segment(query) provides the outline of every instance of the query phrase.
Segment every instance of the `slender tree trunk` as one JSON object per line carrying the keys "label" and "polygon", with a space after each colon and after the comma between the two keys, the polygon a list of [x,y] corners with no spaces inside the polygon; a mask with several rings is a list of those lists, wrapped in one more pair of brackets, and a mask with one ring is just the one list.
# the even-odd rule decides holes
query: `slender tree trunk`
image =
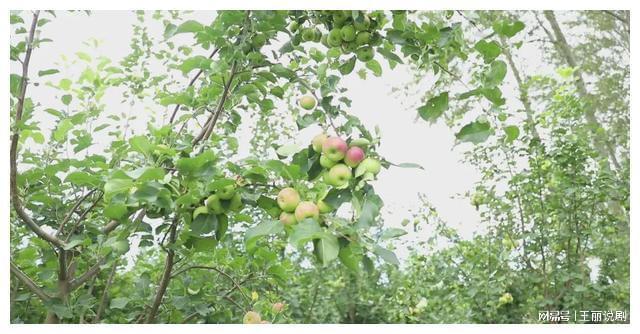
{"label": "slender tree trunk", "polygon": [[576,85],[579,96],[589,103],[585,109],[585,120],[590,127],[593,134],[593,140],[596,150],[600,153],[601,157],[607,159],[617,171],[621,168],[616,156],[615,148],[611,142],[607,138],[606,133],[600,134],[598,129],[603,128],[596,116],[596,107],[592,97],[586,88],[582,73],[570,46],[567,41],[553,11],[548,10],[543,12],[552,29],[554,43],[559,52],[569,66],[574,69],[574,75],[576,79]]}
{"label": "slender tree trunk", "polygon": [[[153,323],[163,299],[169,284],[172,277],[172,272],[174,264],[175,251],[171,248],[167,248],[166,252],[167,252],[163,274],[159,282],[158,289],[153,303],[145,321],[145,323]],[[177,216],[170,227],[169,236],[169,245],[173,245],[176,239],[178,220]]]}

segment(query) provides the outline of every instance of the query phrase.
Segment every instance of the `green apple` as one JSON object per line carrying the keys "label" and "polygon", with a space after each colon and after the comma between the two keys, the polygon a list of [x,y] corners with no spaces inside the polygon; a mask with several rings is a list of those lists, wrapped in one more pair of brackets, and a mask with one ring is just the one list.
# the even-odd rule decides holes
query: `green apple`
{"label": "green apple", "polygon": [[314,202],[304,201],[299,203],[295,210],[295,217],[298,222],[302,221],[305,219],[310,218],[318,220],[319,216],[319,208]]}
{"label": "green apple", "polygon": [[332,211],[333,209],[331,206],[322,200],[319,200],[317,203],[320,213],[328,213]]}
{"label": "green apple", "polygon": [[322,167],[328,169],[329,169],[337,164],[337,162],[330,159],[324,155],[321,155],[319,162]]}
{"label": "green apple", "polygon": [[299,24],[297,21],[292,21],[289,26],[290,27],[288,27],[291,32],[296,32],[298,30]]}
{"label": "green apple", "polygon": [[374,174],[374,175],[380,172],[381,168],[381,164],[380,163],[377,159],[371,158],[366,158],[359,164],[358,169],[362,168],[365,172],[368,172]]}
{"label": "green apple", "polygon": [[369,32],[365,31],[362,31],[357,33],[355,43],[356,41],[356,45],[361,46],[368,44],[369,44],[371,38],[371,34]]}
{"label": "green apple", "polygon": [[236,189],[234,184],[230,184],[220,189],[218,189],[216,193],[221,200],[228,200],[232,198],[235,194],[236,193]]}
{"label": "green apple", "polygon": [[332,47],[336,47],[340,46],[342,42],[341,29],[337,28],[333,28],[329,33],[327,39],[328,44],[332,46]]}
{"label": "green apple", "polygon": [[372,47],[368,46],[364,46],[356,50],[356,55],[359,60],[363,62],[367,62],[373,59],[375,54],[375,52]]}
{"label": "green apple", "polygon": [[312,110],[316,105],[316,100],[313,96],[309,95],[305,95],[299,99],[299,104],[303,109],[308,110]]}
{"label": "green apple", "polygon": [[279,206],[283,211],[288,212],[294,212],[296,208],[300,202],[300,198],[299,193],[294,189],[289,187],[283,189],[278,193],[277,198],[277,202]]}
{"label": "green apple", "polygon": [[225,211],[221,203],[219,196],[214,194],[214,195],[209,196],[206,201],[206,205],[210,212],[211,212],[217,215],[217,214],[221,214]]}
{"label": "green apple", "polygon": [[197,208],[193,211],[193,220],[195,220],[198,216],[202,214],[205,215],[209,213],[208,208],[205,206],[201,206]]}
{"label": "green apple", "polygon": [[351,25],[346,25],[341,28],[341,36],[343,41],[350,42],[355,40],[356,36],[356,29]]}
{"label": "green apple", "polygon": [[229,205],[229,209],[232,211],[237,212],[241,210],[243,206],[242,198],[240,194],[238,193],[236,193],[232,198],[230,201]]}
{"label": "green apple", "polygon": [[326,134],[322,133],[317,135],[312,139],[312,144],[313,150],[317,152],[321,152],[324,143],[328,137]]}
{"label": "green apple", "polygon": [[371,25],[371,21],[368,15],[364,15],[364,16],[354,20],[354,28],[359,31],[367,30],[370,26]]}
{"label": "green apple", "polygon": [[315,29],[311,28],[305,28],[302,32],[302,40],[305,41],[312,41],[316,38],[316,34]]}
{"label": "green apple", "polygon": [[342,26],[346,21],[348,17],[348,14],[344,11],[335,11],[332,16],[333,21],[333,25],[337,27],[338,26]]}
{"label": "green apple", "polygon": [[342,139],[338,137],[329,137],[324,141],[323,146],[322,153],[328,158],[336,162],[337,162],[343,159],[348,149],[347,143]]}
{"label": "green apple", "polygon": [[324,179],[327,184],[337,187],[341,187],[347,185],[352,176],[351,170],[347,165],[343,164],[337,164],[331,168],[325,176]]}
{"label": "green apple", "polygon": [[359,147],[355,146],[351,146],[348,150],[345,155],[344,161],[346,165],[353,168],[357,166],[365,157],[365,154],[363,149]]}
{"label": "green apple", "polygon": [[297,220],[294,213],[284,212],[285,211],[281,212],[279,219],[283,224],[289,226],[293,225],[297,223]]}
{"label": "green apple", "polygon": [[260,49],[261,48],[265,45],[266,41],[266,36],[263,34],[258,34],[253,37],[251,42],[253,47],[256,49]]}
{"label": "green apple", "polygon": [[355,41],[351,42],[346,42],[342,43],[342,52],[346,54],[351,53],[356,51],[358,46],[357,45]]}
{"label": "green apple", "polygon": [[243,319],[243,323],[246,324],[260,324],[262,320],[260,314],[254,311],[249,311],[244,315]]}

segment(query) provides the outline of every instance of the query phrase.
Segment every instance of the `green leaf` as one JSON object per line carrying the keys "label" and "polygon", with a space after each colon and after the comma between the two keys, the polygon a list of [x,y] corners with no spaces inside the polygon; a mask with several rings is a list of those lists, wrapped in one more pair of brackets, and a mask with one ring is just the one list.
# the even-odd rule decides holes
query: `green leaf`
{"label": "green leaf", "polygon": [[16,74],[10,74],[10,91],[11,95],[16,97],[18,96],[21,82],[21,76],[20,76]]}
{"label": "green leaf", "polygon": [[192,20],[189,20],[184,22],[178,26],[175,32],[175,34],[186,33],[194,33],[199,32],[204,30],[204,26],[200,23],[196,21]]}
{"label": "green leaf", "polygon": [[109,197],[115,194],[126,192],[132,187],[133,183],[132,179],[119,178],[115,178],[109,180],[105,183],[104,188],[105,197]]}
{"label": "green leaf", "polygon": [[66,181],[78,186],[90,186],[94,187],[99,185],[100,180],[97,176],[81,171],[77,171],[71,173],[66,176],[65,181]]}
{"label": "green leaf", "polygon": [[110,303],[110,308],[113,309],[124,309],[128,303],[130,299],[126,297],[116,297],[118,298],[113,298]]}
{"label": "green leaf", "polygon": [[515,21],[510,24],[507,20],[498,21],[494,22],[493,26],[493,30],[498,34],[502,35],[509,38],[515,36],[519,32],[525,28],[525,24],[520,21]]}
{"label": "green leaf", "polygon": [[212,60],[204,56],[199,55],[187,59],[183,61],[179,68],[185,75],[191,71],[195,69],[199,69],[206,70],[210,68]]}
{"label": "green leaf", "polygon": [[70,119],[64,119],[59,123],[56,129],[53,133],[52,135],[54,140],[61,142],[65,141],[67,137],[67,133],[73,128],[73,124]]}
{"label": "green leaf", "polygon": [[483,56],[485,63],[489,63],[499,56],[501,52],[501,49],[498,43],[494,41],[487,42],[483,39],[476,43],[477,44],[473,47]]}
{"label": "green leaf", "polygon": [[209,252],[214,250],[217,244],[217,242],[216,238],[210,237],[192,237],[189,239],[193,247],[196,252]]}
{"label": "green leaf", "polygon": [[263,208],[270,216],[274,218],[278,218],[280,214],[281,210],[278,205],[276,200],[273,199],[262,195],[258,198],[257,203],[258,207]]}
{"label": "green leaf", "polygon": [[394,252],[391,251],[380,246],[376,245],[373,251],[376,255],[380,256],[382,259],[391,264],[398,266],[400,263],[396,256]]}
{"label": "green leaf", "polygon": [[[200,214],[196,215],[191,223],[191,231],[193,235],[200,236],[208,234],[215,230],[217,226],[218,221],[216,215],[204,213],[205,214]],[[201,208],[195,209],[197,210]]]}
{"label": "green leaf", "polygon": [[503,129],[506,135],[505,142],[509,143],[513,141],[519,137],[520,131],[518,127],[514,125],[509,125],[511,126],[507,126]]}
{"label": "green leaf", "polygon": [[295,144],[288,144],[286,145],[280,146],[276,151],[277,154],[282,157],[288,157],[293,155],[298,152],[302,149],[299,145]]}
{"label": "green leaf", "polygon": [[383,231],[381,235],[381,240],[387,240],[399,237],[407,234],[408,233],[404,230],[399,228],[388,228]]}
{"label": "green leaf", "polygon": [[320,238],[324,233],[323,229],[320,226],[315,220],[311,219],[306,219],[293,226],[293,230],[289,238],[289,243],[298,248],[302,246],[307,242],[311,240]]}
{"label": "green leaf", "polygon": [[354,56],[339,66],[339,70],[342,75],[347,75],[352,72],[355,66],[356,60],[356,56]]}
{"label": "green leaf", "polygon": [[107,218],[114,219],[118,220],[123,218],[127,214],[128,210],[126,205],[124,204],[117,203],[113,203],[104,208],[104,213]]}
{"label": "green leaf", "polygon": [[400,64],[403,64],[403,62],[401,58],[399,56],[392,52],[388,50],[381,47],[379,48],[377,48],[377,53],[379,53],[389,60]]}
{"label": "green leaf", "polygon": [[69,105],[73,99],[72,95],[66,94],[61,97],[62,104],[63,103],[65,105]]}
{"label": "green leaf", "polygon": [[254,239],[260,237],[274,234],[278,234],[284,230],[284,225],[280,221],[276,220],[269,220],[262,222],[257,225],[250,228],[246,230],[245,235],[245,243],[249,243]]}
{"label": "green leaf", "polygon": [[492,129],[489,123],[485,121],[474,121],[464,126],[456,135],[457,139],[462,142],[471,142],[477,144],[486,140],[492,133]]}
{"label": "green leaf", "polygon": [[361,213],[359,218],[355,225],[358,229],[366,228],[370,227],[374,223],[377,216],[378,216],[383,205],[381,198],[377,195],[373,193],[368,193],[365,197],[363,203]]}
{"label": "green leaf", "polygon": [[336,189],[334,188],[328,192],[323,201],[330,205],[332,208],[338,209],[342,204],[351,200],[352,196],[350,189]]}
{"label": "green leaf", "polygon": [[428,100],[424,106],[418,108],[418,113],[424,120],[432,123],[436,121],[448,108],[449,100],[448,92],[444,92]]}
{"label": "green leaf", "polygon": [[150,142],[148,138],[145,136],[139,135],[141,136],[135,136],[129,139],[129,143],[131,146],[132,151],[138,152],[147,155],[150,153],[153,148],[153,146]]}
{"label": "green leaf", "polygon": [[358,244],[354,242],[350,242],[348,245],[340,249],[339,254],[339,258],[342,263],[348,268],[353,271],[356,272],[360,270],[360,262],[362,261],[363,253],[362,247]]}
{"label": "green leaf", "polygon": [[56,69],[48,69],[46,70],[42,70],[38,72],[38,76],[42,77],[43,76],[52,75],[60,72]]}
{"label": "green leaf", "polygon": [[379,77],[380,76],[382,75],[382,68],[380,64],[377,60],[373,59],[366,63],[366,67],[372,71],[374,75]]}
{"label": "green leaf", "polygon": [[325,266],[337,258],[339,253],[339,246],[338,239],[333,235],[325,233],[319,239],[314,242],[314,250],[317,256],[322,263]]}
{"label": "green leaf", "polygon": [[494,87],[501,83],[505,77],[507,71],[507,67],[506,63],[500,60],[497,60],[492,62],[488,71],[484,75],[484,87]]}

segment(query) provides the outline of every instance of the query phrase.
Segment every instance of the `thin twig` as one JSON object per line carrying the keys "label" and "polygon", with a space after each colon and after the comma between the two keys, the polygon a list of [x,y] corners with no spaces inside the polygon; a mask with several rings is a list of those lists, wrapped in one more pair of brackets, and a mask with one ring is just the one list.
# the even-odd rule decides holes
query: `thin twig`
{"label": "thin twig", "polygon": [[23,283],[26,287],[43,301],[47,301],[51,299],[51,297],[31,279],[28,275],[23,272],[12,262],[10,262],[10,269],[14,276]]}
{"label": "thin twig", "polygon": [[246,295],[237,281],[231,276],[227,273],[218,268],[210,266],[205,266],[198,265],[194,266],[190,266],[177,272],[170,276],[173,278],[187,271],[194,269],[198,269],[211,270],[215,271],[230,280],[235,287],[243,296],[245,299],[250,300],[249,296]]}
{"label": "thin twig", "polygon": [[81,204],[98,189],[93,189],[87,193],[79,199],[73,207],[67,214],[59,226],[59,227],[55,235],[60,235],[63,231],[64,227],[69,221],[73,215],[78,209]]}
{"label": "thin twig", "polygon": [[105,285],[98,309],[96,313],[96,315],[93,322],[97,324],[100,320],[106,306],[107,299],[109,294],[109,290],[115,276],[116,269],[117,267],[118,261],[114,261],[109,276]]}

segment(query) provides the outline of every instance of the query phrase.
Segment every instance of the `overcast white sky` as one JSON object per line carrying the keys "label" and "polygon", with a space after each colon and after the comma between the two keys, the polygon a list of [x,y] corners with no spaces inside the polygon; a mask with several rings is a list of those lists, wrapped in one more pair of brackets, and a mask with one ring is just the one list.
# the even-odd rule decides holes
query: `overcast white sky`
{"label": "overcast white sky", "polygon": [[[400,223],[406,218],[410,218],[409,210],[416,210],[419,206],[418,193],[424,193],[435,207],[442,218],[467,238],[480,229],[478,213],[470,204],[468,199],[455,196],[473,188],[473,183],[479,179],[477,171],[470,165],[461,163],[463,151],[470,147],[463,145],[454,147],[454,129],[449,128],[441,122],[431,125],[416,119],[415,105],[422,96],[403,98],[391,94],[391,88],[404,86],[411,78],[406,68],[401,66],[392,71],[386,68],[386,61],[380,61],[385,66],[383,76],[379,78],[370,75],[363,81],[355,73],[341,81],[353,102],[350,112],[359,117],[370,130],[378,126],[383,134],[379,153],[392,162],[413,162],[422,165],[426,170],[394,168],[382,171],[374,185],[385,203],[384,214],[386,226],[401,227]],[[98,55],[108,57],[115,63],[130,52],[130,42],[135,15],[131,12],[121,11],[95,11],[89,16],[78,13],[58,13],[58,17],[45,26],[44,36],[53,40],[34,52],[31,65],[32,76],[39,70],[56,67],[62,55],[72,56],[76,51],[83,50],[94,56]],[[42,85],[38,87],[30,86],[30,95],[45,106],[60,106],[59,97],[52,94],[52,89]],[[526,65],[529,69],[548,72],[549,68],[542,64],[540,50],[536,48],[527,49],[527,44],[519,53],[527,57]],[[121,112],[130,106],[121,105],[119,93],[107,94],[103,102],[108,106],[106,111]],[[409,234],[403,239],[407,241],[424,240],[429,236],[430,228],[414,234],[407,226]],[[214,12],[196,12],[183,18],[193,17],[204,22],[211,22]],[[302,132],[298,139],[300,143],[308,143],[318,130],[311,128]],[[512,77],[508,75],[505,95],[513,103],[514,89]],[[84,45],[92,37],[102,42],[98,50],[93,50]],[[251,135],[247,130],[240,133],[241,144],[247,145]],[[85,66],[79,62],[68,69],[68,73],[78,73]],[[162,35],[162,25],[151,26],[150,35]],[[150,113],[141,106],[134,106],[129,112]],[[44,127],[54,127],[43,114],[41,118]],[[406,249],[398,250],[400,257],[406,257]],[[152,111],[166,113],[165,108]],[[139,132],[144,131],[144,126],[140,124]],[[56,80],[61,77],[43,77]],[[16,70],[12,63],[12,71]]]}

